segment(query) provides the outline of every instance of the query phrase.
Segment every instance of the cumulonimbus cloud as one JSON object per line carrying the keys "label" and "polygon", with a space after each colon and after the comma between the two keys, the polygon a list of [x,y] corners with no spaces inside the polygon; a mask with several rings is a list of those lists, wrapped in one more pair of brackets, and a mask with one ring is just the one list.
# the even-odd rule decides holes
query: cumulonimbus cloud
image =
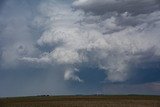
{"label": "cumulonimbus cloud", "polygon": [[[39,10],[41,14],[39,17],[35,18],[36,25],[42,27],[45,29],[41,36],[37,41],[37,45],[40,47],[46,46],[47,47],[51,47],[51,50],[49,51],[42,52],[39,57],[34,58],[30,57],[23,57],[22,60],[30,62],[43,63],[57,64],[64,67],[64,76],[66,80],[72,79],[70,80],[82,81],[83,77],[82,79],[75,75],[76,70],[78,66],[84,63],[94,64],[100,69],[104,70],[106,74],[106,79],[113,82],[123,82],[129,78],[130,72],[134,72],[133,64],[137,67],[141,68],[142,67],[137,65],[145,62],[139,60],[142,58],[152,50],[154,50],[152,55],[152,59],[147,59],[147,62],[154,62],[155,58],[160,57],[160,39],[159,35],[160,21],[160,13],[158,5],[156,0],[151,1],[149,0],[144,0],[140,1],[136,0],[99,0],[101,1],[93,0],[77,0],[73,2],[73,7],[70,6],[70,5],[50,3],[43,3],[39,6]],[[92,14],[87,11],[91,11],[97,13],[104,10],[105,14]],[[107,7],[111,5],[114,8]],[[78,8],[78,10],[75,10],[72,8]]]}

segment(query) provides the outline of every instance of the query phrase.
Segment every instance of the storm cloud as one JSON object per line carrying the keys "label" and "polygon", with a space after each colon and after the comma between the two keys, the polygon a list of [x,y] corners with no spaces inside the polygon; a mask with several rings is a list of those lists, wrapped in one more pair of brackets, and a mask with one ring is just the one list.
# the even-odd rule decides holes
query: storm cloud
{"label": "storm cloud", "polygon": [[[35,80],[38,85],[28,83],[28,85],[23,87],[31,87],[24,90],[26,93],[33,88],[34,91],[38,87],[43,89],[37,91],[43,94],[43,90],[52,88],[48,91],[55,90],[55,94],[64,94],[87,93],[88,91],[81,92],[81,88],[85,90],[91,88],[92,93],[98,92],[103,93],[115,93],[108,91],[116,86],[121,87],[121,83],[130,90],[134,86],[140,89],[151,86],[158,87],[160,72],[159,74],[160,66],[160,37],[159,33],[160,23],[160,4],[158,0],[98,0],[69,0],[65,1],[63,0],[31,1],[24,0],[20,1],[16,0],[8,0],[3,3],[1,3],[3,6],[0,12],[1,17],[0,22],[1,27],[0,34],[0,68],[1,74],[9,78],[6,72],[10,71],[17,72],[14,77],[22,75],[18,75],[20,71],[24,72],[23,76],[29,71],[32,76],[32,71],[37,73],[35,76]],[[154,92],[151,87],[150,90],[146,90],[146,93],[151,94],[160,93],[158,92]],[[118,88],[120,93],[126,93],[124,88]],[[40,85],[41,78],[47,80],[42,83],[48,85]],[[129,93],[142,93],[137,91],[126,91]],[[34,75],[33,77],[26,77],[26,82],[28,78],[34,79]],[[74,90],[74,86],[81,87],[79,88]],[[46,77],[40,77],[45,73]],[[57,79],[61,83],[57,84]],[[2,84],[6,82],[0,82]],[[93,76],[96,74],[97,77]]]}
{"label": "storm cloud", "polygon": [[159,0],[144,0],[138,1],[140,0],[98,0],[100,1],[94,0],[76,0],[73,2],[73,6],[77,8],[85,10],[87,12],[92,12],[96,14],[104,14],[110,12],[116,12],[121,13],[128,12],[133,14],[134,15],[149,13],[153,12],[157,10],[159,10],[159,4],[160,6]]}

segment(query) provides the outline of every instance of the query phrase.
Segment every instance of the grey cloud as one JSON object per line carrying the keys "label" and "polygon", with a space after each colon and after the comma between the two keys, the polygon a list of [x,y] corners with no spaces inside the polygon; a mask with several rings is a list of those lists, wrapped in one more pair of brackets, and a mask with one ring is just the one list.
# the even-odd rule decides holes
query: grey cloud
{"label": "grey cloud", "polygon": [[6,0],[1,0],[0,3],[0,13],[2,8],[3,8],[3,4],[4,4]]}
{"label": "grey cloud", "polygon": [[[17,59],[22,56],[29,56],[35,54],[37,50],[36,49],[34,46],[33,38],[32,37],[32,33],[29,26],[31,23],[32,12],[30,8],[29,9],[29,4],[25,1],[17,2],[19,1],[13,1],[7,0],[4,5],[5,5],[1,11],[1,15],[0,22],[2,26],[1,27],[0,37],[1,45],[2,61],[0,62],[7,66],[10,65],[14,65]],[[8,14],[9,13],[11,14]],[[22,15],[23,14],[25,15]]]}
{"label": "grey cloud", "polygon": [[[40,85],[39,88],[45,89],[44,87],[54,88],[57,93],[59,93],[58,88],[63,88],[60,93],[73,93],[68,89],[66,81],[72,84],[72,80],[77,82],[74,84],[84,84],[92,87],[91,80],[89,77],[96,70],[101,75],[97,81],[99,82],[103,81],[103,84],[121,83],[144,84],[150,82],[155,82],[159,81],[158,76],[160,75],[157,71],[160,69],[156,66],[159,64],[160,48],[160,38],[159,36],[160,20],[159,2],[155,0],[140,0],[142,1],[134,0],[92,0],[77,0],[73,2],[73,8],[70,4],[66,4],[66,1],[37,1],[33,3],[30,1],[25,0],[21,2],[8,1],[7,5],[12,9],[5,7],[1,12],[0,22],[2,30],[0,32],[0,44],[1,66],[0,70],[13,69],[20,71],[19,67],[22,66],[22,70],[36,71],[40,71],[40,75],[47,71],[46,75],[50,78],[43,83],[49,85]],[[35,84],[40,84],[39,82],[35,82],[34,84],[29,84],[25,92],[36,89]],[[95,69],[89,69],[86,73],[83,67],[85,66],[95,68]],[[151,76],[149,80],[145,79],[150,75],[158,75],[154,80]],[[39,81],[41,77],[37,76],[38,79],[35,79],[35,81]],[[14,64],[17,66],[12,67],[8,66]],[[61,82],[57,85],[57,80]],[[51,87],[52,82],[55,87]],[[93,12],[93,15],[87,12]],[[34,77],[30,79],[34,81]],[[56,76],[61,78],[59,80]],[[98,86],[102,88],[102,85]],[[44,90],[38,90],[42,92]],[[10,14],[5,14],[9,12]],[[47,79],[48,77],[43,77]],[[50,75],[52,74],[53,78]]]}
{"label": "grey cloud", "polygon": [[81,9],[87,12],[92,12],[96,14],[104,14],[108,12],[115,12],[113,11],[120,13],[128,12],[134,15],[141,14],[150,13],[156,11],[154,10],[159,10],[159,0],[97,0],[99,1],[95,0],[75,0],[75,2],[73,2],[73,7]]}
{"label": "grey cloud", "polygon": [[160,93],[158,90],[159,90],[160,86],[159,82],[149,82],[151,83],[137,84],[132,85],[128,84],[107,84],[107,86],[104,86],[104,88],[102,90],[103,93],[108,94],[114,95],[117,94],[115,95],[119,94],[119,95],[123,94],[127,95],[130,94],[134,95],[132,94],[148,95],[159,95]]}
{"label": "grey cloud", "polygon": [[[0,46],[0,96],[17,96],[36,95],[45,93],[46,94],[50,94],[49,92],[57,94],[70,93],[65,84],[63,76],[64,70],[60,70],[62,69],[51,65],[42,63],[38,65],[30,62],[34,59],[31,60],[27,57],[36,57],[41,53],[40,57],[45,56],[45,53],[41,54],[42,50],[37,47],[37,42],[36,44],[37,38],[38,40],[41,35],[42,30],[43,32],[43,28],[37,27],[39,23],[35,21],[34,22],[35,17],[38,17],[39,15],[38,11],[37,11],[39,3],[42,1],[39,0],[19,0],[6,0],[3,5],[0,11]],[[29,60],[28,62],[21,61],[24,60],[22,59]],[[36,58],[34,60],[35,62]],[[44,57],[43,60],[44,62]],[[59,81],[58,83],[56,82]]]}
{"label": "grey cloud", "polygon": [[[144,55],[142,54],[139,55],[138,53],[144,53],[149,50],[154,46],[156,50],[153,55],[155,56],[159,56],[160,48],[159,40],[160,40],[158,33],[159,31],[159,11],[152,12],[147,14],[143,14],[140,10],[141,14],[134,16],[127,12],[119,14],[114,13],[105,14],[100,16],[96,16],[91,14],[84,14],[82,10],[73,11],[69,6],[60,4],[56,7],[54,3],[52,4],[41,4],[40,9],[43,17],[46,16],[50,18],[48,19],[40,20],[40,23],[45,23],[41,25],[48,29],[46,29],[38,41],[38,45],[43,46],[43,45],[55,46],[54,48],[51,52],[47,52],[46,56],[40,58],[36,58],[36,62],[42,61],[43,58],[49,57],[49,62],[60,65],[65,65],[68,67],[66,68],[75,69],[73,68],[87,62],[92,65],[92,63],[101,69],[105,70],[106,75],[106,79],[115,82],[121,82],[125,81],[129,79],[130,69],[130,62],[134,59],[140,60]],[[64,76],[70,74],[70,79],[74,79],[72,73],[65,72]],[[62,10],[63,7],[64,11],[55,11],[58,10]],[[35,58],[30,58],[33,62]],[[145,2],[149,3],[152,1],[147,1]],[[85,3],[90,1],[84,1]],[[74,78],[77,78],[76,74]],[[60,44],[56,46],[55,44]],[[74,80],[79,80],[78,78]],[[112,1],[116,3],[116,1]],[[130,1],[126,1],[127,3]]]}
{"label": "grey cloud", "polygon": [[[7,69],[0,69],[0,79],[1,77],[0,86],[1,84],[0,91],[1,89],[0,94],[1,97],[14,96],[29,96],[46,94],[53,95],[60,95],[68,93],[68,94],[71,93],[68,89],[63,79],[63,74],[62,72],[53,72],[53,70],[51,67],[46,69],[39,67],[25,65],[21,64],[23,65],[18,65],[22,67]],[[60,71],[60,67],[59,70]]]}

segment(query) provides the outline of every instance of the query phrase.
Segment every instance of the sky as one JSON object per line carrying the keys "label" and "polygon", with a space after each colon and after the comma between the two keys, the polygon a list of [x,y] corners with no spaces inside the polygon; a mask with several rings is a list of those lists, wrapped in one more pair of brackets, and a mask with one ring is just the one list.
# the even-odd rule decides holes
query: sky
{"label": "sky", "polygon": [[1,0],[0,3],[0,97],[26,96],[45,95],[75,95],[79,94],[86,95],[95,94],[118,95],[134,94],[153,95],[160,95],[160,0]]}

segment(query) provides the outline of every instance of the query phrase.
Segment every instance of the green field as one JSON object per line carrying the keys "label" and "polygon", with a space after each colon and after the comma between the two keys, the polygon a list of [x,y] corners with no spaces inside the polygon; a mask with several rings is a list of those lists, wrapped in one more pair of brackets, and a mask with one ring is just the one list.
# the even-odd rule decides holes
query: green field
{"label": "green field", "polygon": [[32,97],[6,98],[1,98],[0,101],[0,107],[160,107],[160,96],[138,96],[134,95],[122,96],[105,96],[101,95],[103,96],[46,96]]}

